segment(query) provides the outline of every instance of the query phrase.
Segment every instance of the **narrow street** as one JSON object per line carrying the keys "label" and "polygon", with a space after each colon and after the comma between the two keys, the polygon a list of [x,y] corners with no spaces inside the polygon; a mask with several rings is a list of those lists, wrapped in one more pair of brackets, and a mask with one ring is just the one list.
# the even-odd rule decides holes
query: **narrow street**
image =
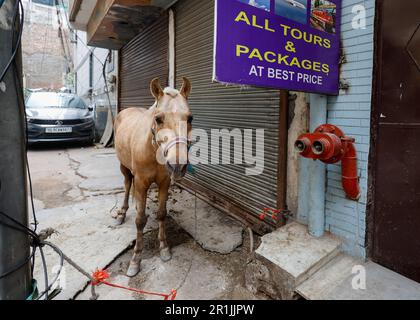
{"label": "narrow street", "polygon": [[[279,301],[308,300],[420,300],[420,185],[418,137],[420,133],[419,93],[420,89],[420,0],[347,0],[0,0],[0,300],[135,300],[137,305],[156,305],[162,309],[152,317],[178,316],[243,318],[264,311],[276,314],[264,306],[272,304],[277,312]],[[176,310],[174,301],[167,311],[149,300],[186,300],[201,307],[187,305]],[[241,304],[227,300],[251,300]]]}
{"label": "narrow street", "polygon": [[[158,240],[158,226],[154,216],[157,206],[156,190],[151,190],[148,198],[147,213],[150,217],[146,226],[145,241],[141,273],[132,279],[125,276],[131,256],[136,232],[134,221],[134,205],[130,200],[131,206],[126,223],[115,228],[112,216],[123,201],[123,182],[118,163],[113,149],[83,148],[78,147],[66,148],[37,148],[30,150],[29,159],[32,174],[35,203],[40,224],[39,229],[53,228],[58,232],[50,239],[77,263],[88,271],[93,272],[98,268],[106,268],[111,274],[110,282],[139,289],[165,293],[178,287],[178,299],[244,299],[265,298],[260,295],[256,297],[244,288],[244,268],[247,262],[249,249],[249,235],[237,223],[187,192],[172,186],[169,202],[168,238],[173,254],[172,260],[165,264],[159,259]],[[60,299],[90,299],[90,288],[86,288],[88,280],[70,266],[65,265],[66,287],[59,296]],[[153,299],[158,297],[140,295],[122,290],[103,286],[96,289],[102,299]],[[51,270],[58,262],[57,256],[52,252],[47,251],[47,258]],[[39,262],[36,269],[37,279],[42,279],[42,270]],[[197,202],[197,222],[194,216],[195,202]],[[94,254],[100,250],[100,255]]]}

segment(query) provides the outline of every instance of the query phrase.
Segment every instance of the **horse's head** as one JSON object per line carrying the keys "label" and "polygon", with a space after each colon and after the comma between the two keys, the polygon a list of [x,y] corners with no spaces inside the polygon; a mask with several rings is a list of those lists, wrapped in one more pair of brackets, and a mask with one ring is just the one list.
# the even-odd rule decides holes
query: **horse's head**
{"label": "horse's head", "polygon": [[151,81],[151,91],[156,100],[155,108],[154,121],[152,129],[155,142],[159,147],[157,158],[159,163],[166,166],[169,173],[176,180],[180,179],[186,174],[188,163],[188,152],[191,135],[193,118],[189,107],[188,100],[191,90],[191,84],[188,78],[183,78],[183,84],[181,90],[170,88],[162,89],[158,78]]}

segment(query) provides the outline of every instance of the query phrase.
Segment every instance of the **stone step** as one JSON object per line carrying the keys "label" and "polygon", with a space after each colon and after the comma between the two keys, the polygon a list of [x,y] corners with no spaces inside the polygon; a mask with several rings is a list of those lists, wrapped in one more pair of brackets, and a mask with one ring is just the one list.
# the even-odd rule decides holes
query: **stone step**
{"label": "stone step", "polygon": [[293,299],[295,296],[295,289],[339,254],[341,245],[341,241],[336,237],[328,233],[318,239],[308,234],[306,226],[293,222],[273,232],[262,237],[262,242],[260,246],[256,251],[256,259],[266,270],[260,274],[270,275],[264,277],[269,279],[260,279],[260,282],[268,282],[272,283],[270,293],[273,298],[288,299]]}
{"label": "stone step", "polygon": [[327,264],[320,270],[311,277],[296,288],[296,291],[299,295],[308,300],[323,300],[327,299],[331,292],[349,278],[355,265],[359,265],[363,263],[347,255],[341,253]]}
{"label": "stone step", "polygon": [[[340,255],[315,274],[309,279],[296,288],[296,292],[303,297],[309,300],[420,300],[420,284],[375,263],[370,261],[366,263],[356,260],[344,254]],[[360,276],[361,266],[366,278],[365,287],[353,288],[353,280],[355,276]],[[357,267],[354,274],[351,273],[356,265]]]}

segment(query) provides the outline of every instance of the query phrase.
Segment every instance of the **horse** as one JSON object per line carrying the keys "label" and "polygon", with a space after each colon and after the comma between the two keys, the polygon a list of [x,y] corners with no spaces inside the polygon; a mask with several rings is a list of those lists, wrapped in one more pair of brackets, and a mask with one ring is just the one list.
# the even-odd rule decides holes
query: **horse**
{"label": "horse", "polygon": [[120,225],[124,223],[129,205],[130,189],[133,185],[133,196],[136,202],[136,218],[137,236],[133,255],[126,276],[133,277],[140,272],[141,255],[144,244],[143,231],[147,221],[145,209],[148,190],[153,183],[157,183],[158,189],[159,206],[157,214],[159,225],[160,258],[165,263],[173,257],[167,242],[166,231],[167,202],[169,189],[172,182],[182,179],[186,175],[188,164],[188,152],[192,129],[193,117],[189,107],[188,99],[192,89],[190,80],[184,77],[182,88],[178,90],[171,88],[162,89],[158,78],[153,79],[150,84],[150,90],[155,100],[154,105],[148,109],[138,108],[128,108],[119,113],[115,121],[115,147],[121,171],[124,177],[125,193],[123,205],[118,211],[115,224]]}

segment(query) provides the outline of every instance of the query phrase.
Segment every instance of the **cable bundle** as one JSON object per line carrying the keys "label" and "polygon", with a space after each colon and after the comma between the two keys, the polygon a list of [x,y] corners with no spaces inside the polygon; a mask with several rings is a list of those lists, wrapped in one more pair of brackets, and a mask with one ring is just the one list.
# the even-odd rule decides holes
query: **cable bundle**
{"label": "cable bundle", "polygon": [[[59,278],[63,267],[64,261],[63,254],[59,248],[52,244],[45,241],[49,235],[49,230],[37,234],[38,221],[36,215],[33,196],[32,180],[29,165],[27,153],[27,148],[28,142],[26,133],[25,153],[28,175],[30,192],[31,206],[33,217],[33,230],[11,217],[6,213],[0,211],[0,224],[6,227],[25,234],[31,239],[31,253],[25,260],[10,270],[0,275],[0,280],[7,277],[23,267],[31,260],[32,267],[31,271],[33,276],[36,252],[39,248],[43,267],[45,283],[45,289],[36,299],[40,299],[44,297],[47,301],[49,297],[49,292]],[[16,57],[21,45],[24,21],[24,10],[21,0],[17,0],[13,14],[12,31],[12,51],[11,56],[3,71],[0,74],[0,84],[11,69],[13,71],[14,79],[16,83],[17,91],[18,104],[23,108],[22,112],[25,118],[25,124],[27,124],[25,105],[23,95],[23,87],[21,82],[20,73],[16,61]],[[47,267],[43,248],[46,246],[49,247],[55,251],[60,257],[60,268],[56,276],[53,281],[49,283]],[[0,191],[1,193],[2,184],[0,179]],[[4,1],[0,0],[0,8]]]}

